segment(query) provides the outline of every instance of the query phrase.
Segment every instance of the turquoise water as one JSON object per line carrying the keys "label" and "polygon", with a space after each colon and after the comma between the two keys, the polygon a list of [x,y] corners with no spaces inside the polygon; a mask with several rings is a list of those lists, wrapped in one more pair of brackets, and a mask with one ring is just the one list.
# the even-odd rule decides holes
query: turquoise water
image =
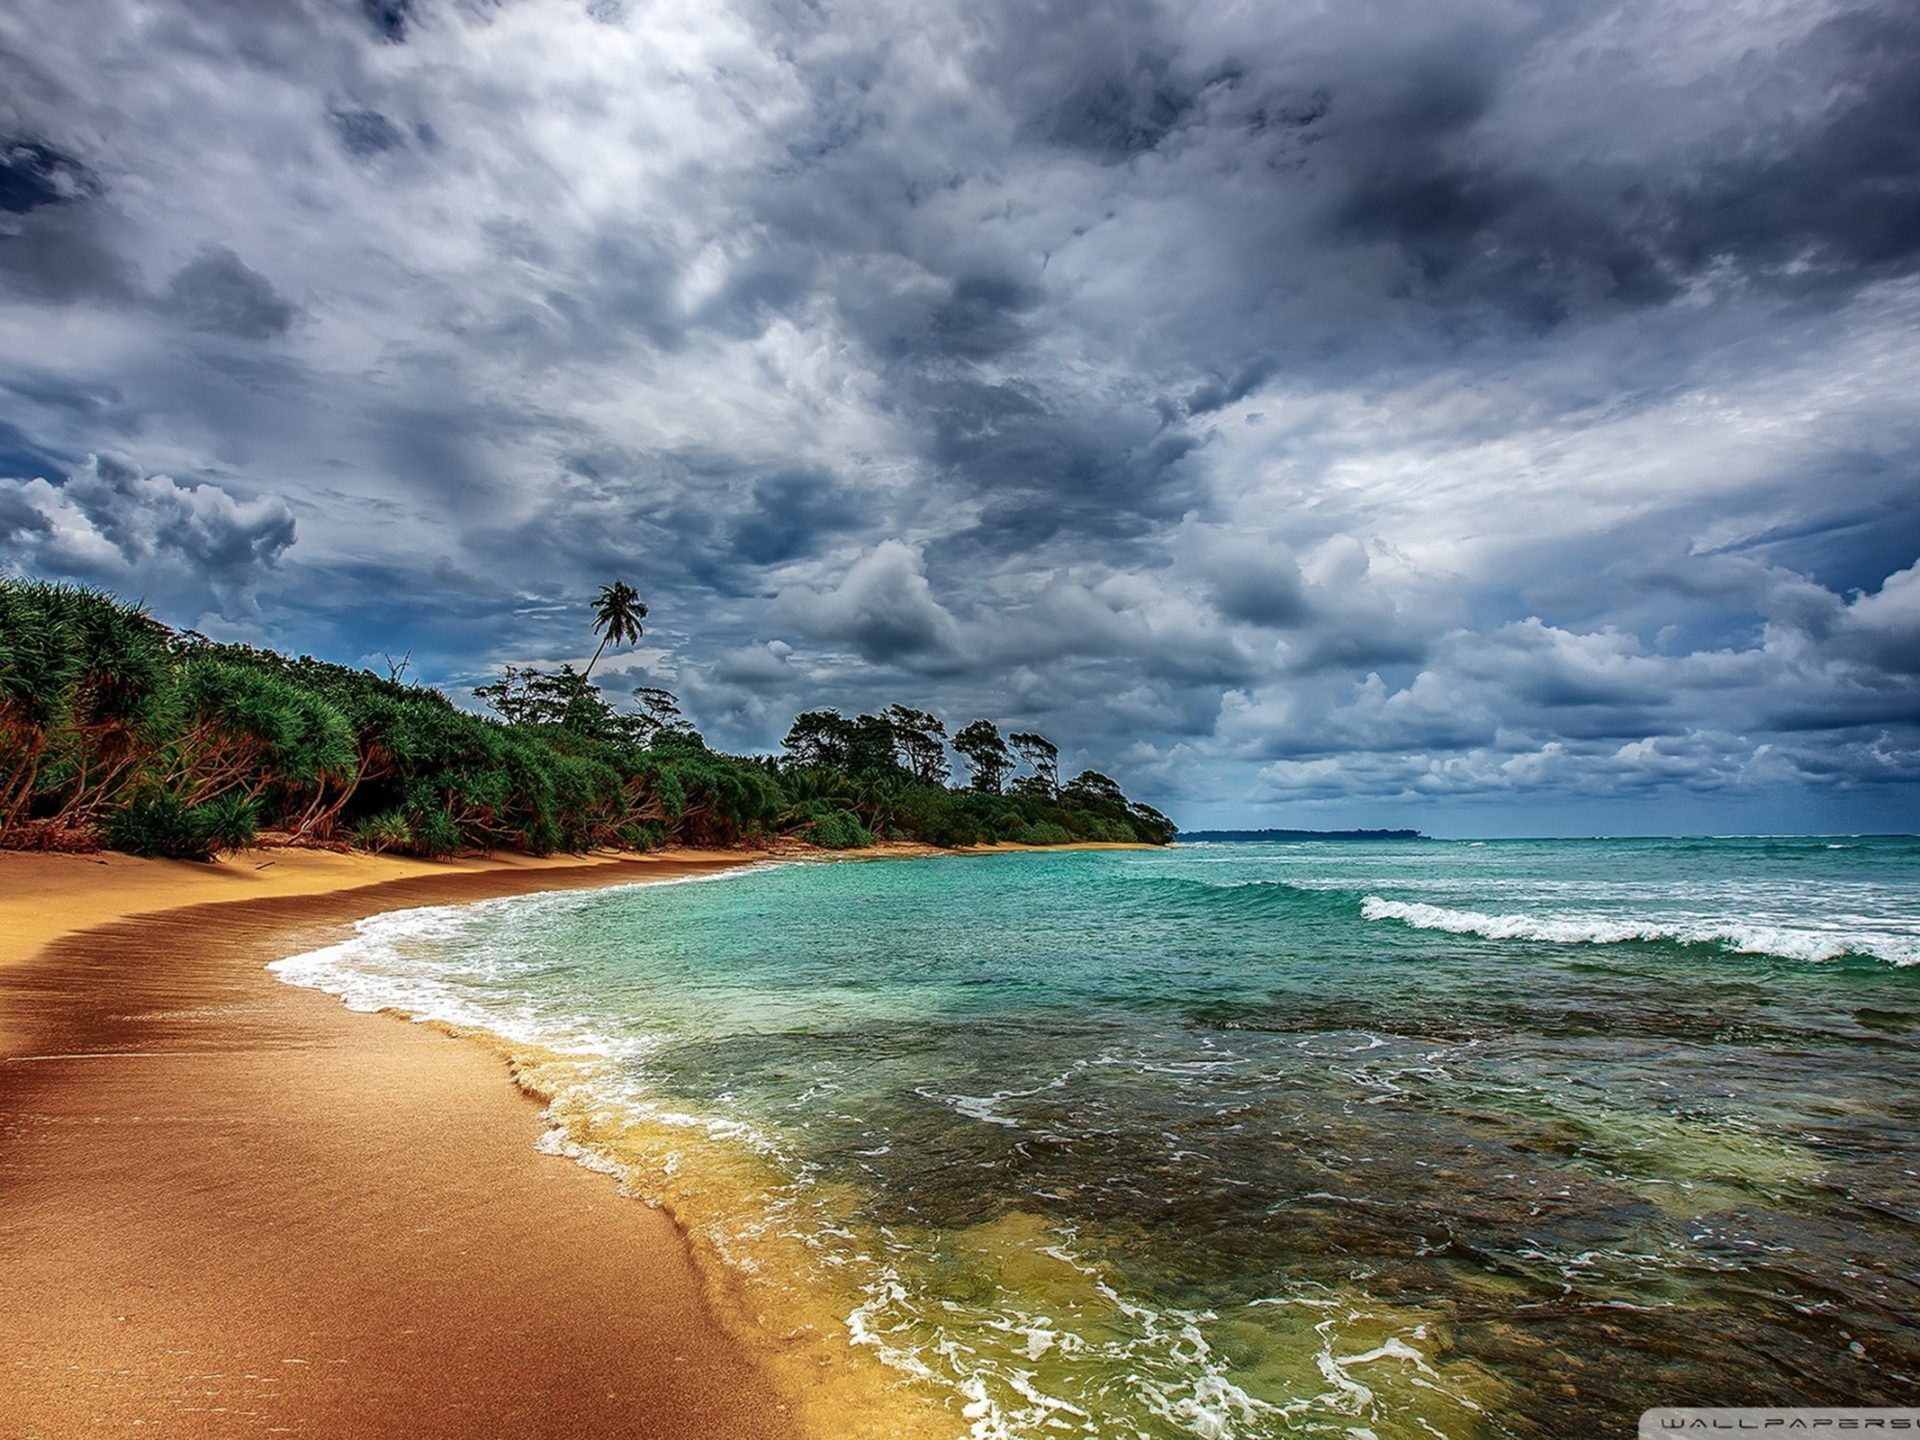
{"label": "turquoise water", "polygon": [[1920,841],[1843,839],[1245,845],[777,866],[720,879],[514,899],[375,918],[348,944],[286,963],[287,979],[585,1056],[557,1102],[551,1144],[669,1200],[719,1255],[826,1314],[825,1341],[873,1356],[944,1407],[954,1435],[1540,1437],[1622,1435],[1654,1403],[1920,1403]]}

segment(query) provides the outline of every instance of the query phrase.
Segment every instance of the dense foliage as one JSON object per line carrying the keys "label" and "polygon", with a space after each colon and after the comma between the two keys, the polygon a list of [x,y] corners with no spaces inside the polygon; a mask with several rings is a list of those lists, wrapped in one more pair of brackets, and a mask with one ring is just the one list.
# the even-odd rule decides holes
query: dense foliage
{"label": "dense foliage", "polygon": [[[834,849],[899,838],[952,846],[989,842],[1168,841],[1174,825],[1094,771],[1060,784],[1056,748],[1037,734],[1001,735],[988,720],[972,721],[953,740],[972,773],[968,786],[950,788],[947,731],[938,716],[904,706],[850,718],[821,709],[797,717],[779,758],[715,753],[682,717],[670,692],[643,686],[623,712],[583,673],[512,668],[475,693],[495,715],[464,712],[440,692],[363,670],[172,631],[136,608],[94,589],[0,578],[0,846],[85,849],[103,843],[141,855],[207,856],[244,845],[269,830],[294,843],[336,844],[430,856],[507,847],[539,854],[609,846],[736,845],[792,836]],[[646,609],[627,586],[605,588],[594,613],[608,641],[635,638]]]}

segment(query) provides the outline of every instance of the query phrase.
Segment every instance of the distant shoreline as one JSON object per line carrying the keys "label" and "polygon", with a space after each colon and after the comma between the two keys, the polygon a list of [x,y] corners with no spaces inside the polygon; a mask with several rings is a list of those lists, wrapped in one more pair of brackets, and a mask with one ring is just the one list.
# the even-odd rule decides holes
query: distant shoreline
{"label": "distant shoreline", "polygon": [[1256,842],[1323,841],[1407,841],[1432,839],[1420,831],[1411,829],[1361,829],[1343,830],[1262,829],[1258,830],[1198,830],[1177,832],[1174,842]]}
{"label": "distant shoreline", "polygon": [[1327,830],[1267,829],[1263,830],[1202,830],[1177,832],[1173,842],[1242,843],[1321,841],[1419,841],[1454,844],[1527,843],[1555,843],[1601,841],[1636,842],[1739,841],[1891,840],[1920,839],[1920,833],[1895,831],[1830,831],[1739,833],[1631,833],[1627,834],[1459,835],[1433,836],[1417,830]]}

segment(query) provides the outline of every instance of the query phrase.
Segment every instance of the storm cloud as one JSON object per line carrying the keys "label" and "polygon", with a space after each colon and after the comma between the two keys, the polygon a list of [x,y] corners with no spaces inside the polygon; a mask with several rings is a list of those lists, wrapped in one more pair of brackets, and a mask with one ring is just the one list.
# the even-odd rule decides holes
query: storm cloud
{"label": "storm cloud", "polygon": [[1035,729],[1190,823],[1415,823],[1436,831],[1907,828],[1920,792],[1920,416],[1920,19],[1903,3],[1387,3],[1325,11],[1108,0],[1047,3],[293,0],[286,4],[19,0],[0,21],[0,393],[6,398],[0,566],[127,588],[172,619],[349,660],[400,650],[457,697],[497,664],[584,659],[583,601],[602,579],[630,578],[653,607],[647,643],[602,662],[614,680],[672,684],[716,744],[770,747],[798,706],[912,703]]}
{"label": "storm cloud", "polygon": [[209,248],[176,272],[168,286],[168,307],[188,325],[199,329],[229,333],[243,338],[266,339],[286,333],[295,318],[295,308],[275,292],[270,282],[222,246]]}
{"label": "storm cloud", "polygon": [[186,621],[208,614],[231,619],[250,609],[254,587],[295,540],[296,525],[288,505],[275,498],[242,499],[210,483],[182,483],[169,476],[145,473],[119,455],[89,455],[80,467],[55,483],[41,477],[0,478],[0,550],[23,571],[83,579],[184,611]]}

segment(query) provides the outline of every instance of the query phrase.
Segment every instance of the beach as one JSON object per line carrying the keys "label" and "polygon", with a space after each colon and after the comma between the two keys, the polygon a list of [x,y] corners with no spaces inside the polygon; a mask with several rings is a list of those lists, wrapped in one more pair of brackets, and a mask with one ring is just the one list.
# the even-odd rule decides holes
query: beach
{"label": "beach", "polygon": [[8,1315],[0,1435],[783,1436],[848,1440],[1068,1434],[1137,1440],[1371,1433],[1383,1440],[1525,1440],[1603,1432],[1651,1395],[1714,1403],[1912,1403],[1911,1054],[1920,1026],[1920,902],[1908,839],[1200,845],[1102,855],[1095,846],[897,865],[790,862],[930,855],[925,846],[419,862],[305,851],[249,851],[218,865],[0,854],[0,1300]]}
{"label": "beach", "polygon": [[[870,1361],[819,1382],[748,1316],[716,1314],[713,1284],[669,1214],[623,1195],[608,1177],[537,1149],[542,1103],[492,1036],[353,1013],[330,996],[281,982],[268,962],[341,939],[367,915],[515,895],[702,877],[770,858],[758,852],[698,850],[430,860],[273,848],[205,864],[119,856],[0,854],[0,1301],[12,1319],[1,1365],[0,1436],[55,1437],[78,1433],[615,1436],[747,1437],[859,1433],[846,1396],[873,1394]],[[894,842],[832,859],[901,859],[939,852]]]}
{"label": "beach", "polygon": [[1336,1440],[1534,1440],[1610,1433],[1658,1397],[1702,1403],[1912,1403],[1912,1037],[1920,1032],[1920,902],[1908,839],[1810,839],[1190,844],[1163,850],[929,859],[911,864],[772,864],[691,883],[537,895],[379,916],[275,972],[364,1010],[390,1008],[501,1036],[549,1103],[542,1145],[604,1170],[676,1219],[728,1334],[742,1333],[795,1404],[801,1433],[1160,1440],[1251,1440],[1280,1433]]}
{"label": "beach", "polygon": [[402,1436],[789,1436],[793,1426],[762,1366],[714,1320],[680,1234],[662,1213],[621,1196],[606,1178],[536,1150],[540,1107],[509,1083],[498,1055],[425,1027],[352,1014],[330,997],[280,983],[265,962],[341,934],[350,920],[382,909],[707,873],[752,858],[733,853],[429,863],[313,852],[251,852],[215,866],[88,856],[0,856],[0,1307],[9,1317],[0,1395],[0,1435],[28,1438],[86,1434]]}

